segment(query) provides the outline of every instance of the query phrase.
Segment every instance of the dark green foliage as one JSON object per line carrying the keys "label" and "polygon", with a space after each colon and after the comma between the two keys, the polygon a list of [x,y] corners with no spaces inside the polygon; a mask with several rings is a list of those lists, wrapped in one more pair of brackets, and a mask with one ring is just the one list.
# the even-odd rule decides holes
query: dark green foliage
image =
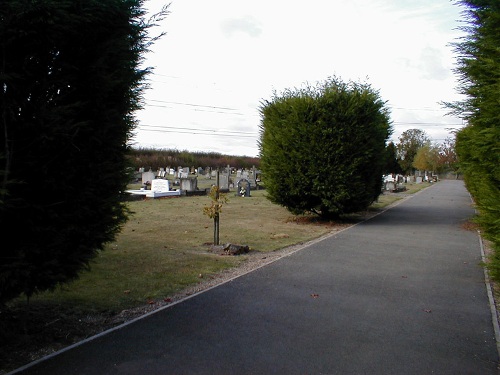
{"label": "dark green foliage", "polygon": [[0,168],[3,179],[0,192],[0,223],[3,244],[0,259],[0,304],[24,292],[28,296],[76,278],[78,274],[107,242],[112,241],[127,217],[127,210],[120,195],[128,183],[126,151],[129,139],[135,126],[132,114],[140,105],[140,96],[146,70],[138,68],[142,57],[152,39],[147,37],[147,29],[153,25],[143,21],[142,1],[124,0],[28,0],[8,0],[0,2],[0,93],[1,97]]}
{"label": "dark green foliage", "polygon": [[467,9],[466,15],[468,24],[464,29],[468,34],[456,47],[458,58],[457,72],[460,77],[459,91],[466,97],[462,102],[449,104],[456,114],[462,115],[469,124],[457,134],[456,148],[461,170],[468,188],[474,198],[479,214],[477,219],[486,237],[493,241],[496,253],[490,266],[495,279],[500,281],[500,140],[500,3],[496,0],[460,1]]}
{"label": "dark green foliage", "polygon": [[385,161],[385,143],[390,134],[389,115],[384,103],[376,92],[369,85],[351,82],[345,83],[336,78],[332,78],[317,86],[285,91],[281,96],[275,93],[271,101],[264,101],[260,109],[262,118],[260,143],[261,159],[261,167],[268,196],[270,200],[285,207],[293,213],[315,212],[325,218],[329,218],[365,209],[378,197],[381,191],[383,169]]}
{"label": "dark green foliage", "polygon": [[385,164],[383,170],[383,174],[402,174],[403,172],[401,167],[399,163],[399,159],[397,157],[397,150],[396,145],[391,141],[387,146],[385,152]]}
{"label": "dark green foliage", "polygon": [[[500,162],[500,126],[492,124],[492,127],[483,129],[479,126],[470,125],[466,127],[457,134],[457,152],[459,157],[461,170],[468,189],[473,197],[479,213],[476,219],[480,225],[484,235],[494,243],[497,253],[500,253],[500,170],[499,166]],[[493,266],[498,267],[496,274],[497,280],[500,280],[500,263]]]}

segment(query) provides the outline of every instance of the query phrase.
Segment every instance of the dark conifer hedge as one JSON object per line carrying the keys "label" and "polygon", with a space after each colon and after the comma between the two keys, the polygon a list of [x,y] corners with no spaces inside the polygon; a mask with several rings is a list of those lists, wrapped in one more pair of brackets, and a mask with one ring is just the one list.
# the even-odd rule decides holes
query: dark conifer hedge
{"label": "dark conifer hedge", "polygon": [[1,110],[0,155],[2,182],[0,189],[0,225],[3,245],[0,255],[0,304],[23,293],[28,296],[76,278],[78,274],[107,242],[112,241],[127,217],[127,211],[120,196],[128,182],[126,155],[129,139],[135,126],[133,113],[139,106],[144,77],[148,70],[140,68],[141,59],[153,39],[146,35],[152,24],[145,21],[141,0],[31,0],[10,0],[0,2],[0,96]]}
{"label": "dark conifer hedge", "polygon": [[495,279],[500,281],[500,3],[496,0],[464,0],[459,3],[465,7],[467,24],[464,28],[467,36],[457,45],[458,65],[457,72],[460,77],[459,92],[465,95],[465,101],[448,105],[459,115],[467,119],[468,125],[457,134],[456,148],[461,170],[468,189],[473,196],[479,212],[477,219],[486,237],[492,241],[495,247],[494,261],[489,266]]}

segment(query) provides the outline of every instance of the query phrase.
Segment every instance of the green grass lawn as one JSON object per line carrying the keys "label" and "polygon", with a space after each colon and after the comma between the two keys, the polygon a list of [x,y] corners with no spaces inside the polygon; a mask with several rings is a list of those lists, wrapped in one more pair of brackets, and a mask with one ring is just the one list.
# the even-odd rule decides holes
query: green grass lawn
{"label": "green grass lawn", "polygon": [[[114,243],[109,244],[92,262],[90,271],[83,272],[78,280],[58,288],[54,291],[41,293],[31,299],[31,304],[37,303],[78,306],[81,310],[91,312],[107,311],[114,313],[156,300],[161,300],[199,282],[200,277],[210,277],[225,269],[236,267],[246,259],[246,255],[236,256],[222,256],[209,251],[209,244],[213,242],[213,221],[203,214],[203,207],[211,204],[208,196],[193,196],[135,201],[127,203],[133,213]],[[333,230],[338,223],[325,223],[308,216],[295,217],[282,207],[272,204],[265,196],[265,190],[252,191],[251,197],[244,198],[236,196],[234,192],[228,193],[229,201],[223,208],[220,218],[220,242],[247,245],[255,252],[269,252],[319,237]],[[371,209],[379,210],[403,197],[403,195],[382,195]],[[405,194],[414,193],[429,185],[425,184],[409,185]],[[21,298],[12,303],[17,304],[25,301]]]}

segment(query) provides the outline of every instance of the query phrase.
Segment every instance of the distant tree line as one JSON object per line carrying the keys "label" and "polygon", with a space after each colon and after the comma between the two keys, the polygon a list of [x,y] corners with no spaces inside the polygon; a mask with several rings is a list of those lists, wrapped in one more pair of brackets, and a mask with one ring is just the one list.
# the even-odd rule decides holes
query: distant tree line
{"label": "distant tree line", "polygon": [[179,166],[186,167],[202,167],[221,168],[230,165],[231,167],[244,169],[253,167],[260,168],[260,159],[256,157],[226,155],[214,152],[197,152],[181,151],[173,149],[137,148],[130,150],[129,158],[130,162],[134,169],[145,168],[145,170],[156,170],[167,167],[175,168]]}
{"label": "distant tree line", "polygon": [[[397,143],[389,142],[383,156],[383,174],[404,174],[411,175],[416,170],[425,170],[440,173],[453,172],[458,173],[458,164],[455,149],[455,137],[449,137],[443,142],[438,144],[432,143],[430,137],[421,129],[411,129],[402,133]],[[253,167],[260,168],[261,159],[257,157],[227,155],[214,152],[193,152],[186,150],[146,148],[131,148],[128,157],[131,165],[136,171],[140,168],[150,169],[154,171],[168,166],[174,168],[180,166],[221,168],[227,166],[244,169]]]}
{"label": "distant tree line", "polygon": [[456,175],[459,173],[459,165],[455,148],[455,137],[449,136],[441,143],[433,143],[425,131],[418,129],[409,129],[401,134],[396,145],[391,141],[386,148],[386,156],[387,160],[385,168],[385,174],[390,173],[411,175],[416,171],[428,172],[440,174],[452,172]]}

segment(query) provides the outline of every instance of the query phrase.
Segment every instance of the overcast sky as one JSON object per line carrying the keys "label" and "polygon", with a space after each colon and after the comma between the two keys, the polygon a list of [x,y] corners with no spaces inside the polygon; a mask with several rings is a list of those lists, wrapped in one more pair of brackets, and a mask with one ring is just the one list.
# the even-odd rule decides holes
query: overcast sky
{"label": "overcast sky", "polygon": [[145,64],[154,68],[154,73],[149,76],[150,86],[145,93],[145,108],[136,114],[139,124],[132,146],[222,153],[233,155],[258,156],[259,118],[260,101],[271,99],[273,92],[300,87],[306,83],[314,85],[332,76],[347,80],[369,82],[391,109],[394,132],[392,138],[395,142],[403,131],[413,128],[421,128],[437,143],[449,136],[449,128],[457,129],[462,126],[461,120],[447,115],[440,102],[457,100],[455,67],[456,57],[450,44],[457,41],[461,34],[457,28],[462,22],[462,8],[447,0],[312,0],[308,1],[282,0],[175,0],[171,1],[149,0],[144,5],[154,13],[170,2],[170,14],[153,33],[166,32],[146,56]]}

